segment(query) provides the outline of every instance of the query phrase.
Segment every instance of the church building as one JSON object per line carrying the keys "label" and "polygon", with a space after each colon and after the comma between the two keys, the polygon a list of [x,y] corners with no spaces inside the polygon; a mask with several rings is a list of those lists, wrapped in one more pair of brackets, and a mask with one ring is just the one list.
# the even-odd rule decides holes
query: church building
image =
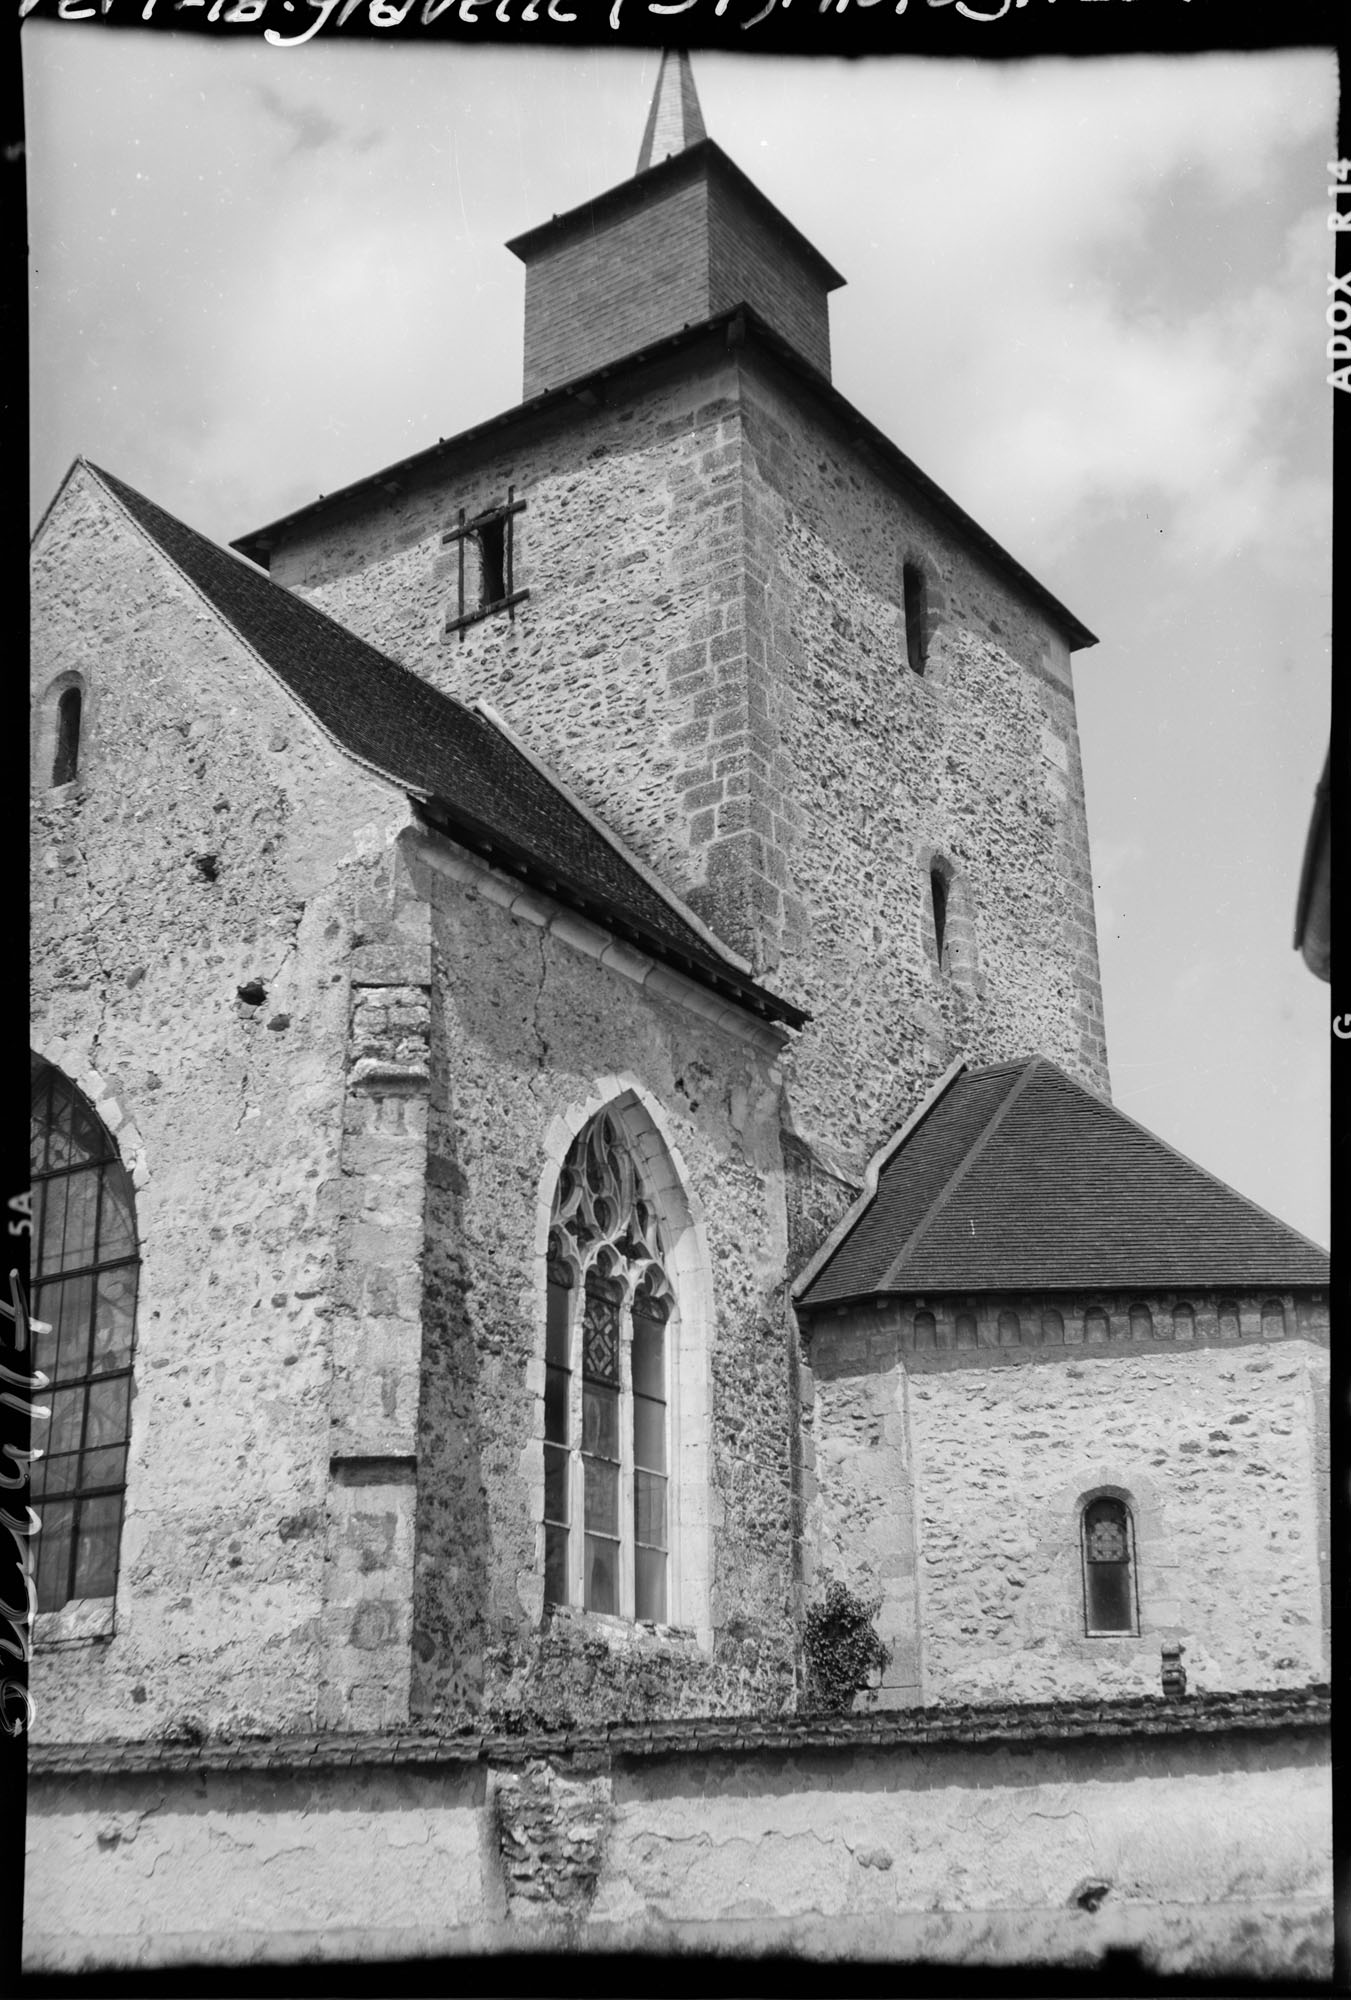
{"label": "church building", "polygon": [[76,460],[33,542],[33,1307],[48,1420],[34,1424],[36,1559],[25,1952],[34,1970],[662,1949],[1018,1964],[1130,1950],[1153,1972],[1323,1972],[1329,1955],[1327,1257],[1112,1107],[1071,661],[1094,637],[832,383],[828,297],[844,280],[705,132],[688,57],[664,56],[633,177],[510,243],[526,274],[521,403],[220,548],[106,469]]}

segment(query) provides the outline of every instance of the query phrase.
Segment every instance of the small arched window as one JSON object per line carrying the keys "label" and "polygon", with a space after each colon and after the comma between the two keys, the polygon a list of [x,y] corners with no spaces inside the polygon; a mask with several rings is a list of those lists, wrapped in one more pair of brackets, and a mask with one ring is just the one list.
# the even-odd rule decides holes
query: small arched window
{"label": "small arched window", "polygon": [[1041,1318],[1041,1329],[1042,1341],[1046,1344],[1064,1344],[1064,1322],[1062,1314],[1056,1309],[1049,1308],[1043,1311]]}
{"label": "small arched window", "polygon": [[1179,1302],[1173,1306],[1172,1318],[1174,1338],[1180,1340],[1192,1340],[1195,1334],[1195,1313],[1193,1308],[1188,1302]]}
{"label": "small arched window", "polygon": [[1000,1346],[1010,1346],[1020,1344],[1020,1322],[1018,1316],[1010,1310],[1000,1310],[998,1317],[998,1338]]}
{"label": "small arched window", "polygon": [[1106,1312],[1100,1308],[1090,1308],[1085,1315],[1084,1325],[1085,1341],[1089,1343],[1105,1342],[1109,1337],[1109,1325]]}
{"label": "small arched window", "polygon": [[1153,1321],[1151,1312],[1148,1306],[1142,1302],[1131,1303],[1129,1310],[1129,1326],[1132,1339],[1150,1339],[1153,1334]]}
{"label": "small arched window", "polygon": [[132,1185],[111,1137],[80,1092],[56,1069],[36,1056],[32,1060],[31,1147],[33,1254],[33,1319],[46,1327],[36,1337],[35,1366],[53,1385],[42,1395],[52,1412],[46,1435],[35,1438],[45,1452],[32,1466],[32,1492],[43,1526],[35,1541],[39,1611],[58,1610],[69,1601],[115,1595],[129,1433],[134,1327],[139,1264]]}
{"label": "small arched window", "polygon": [[1082,1560],[1084,1584],[1085,1631],[1088,1636],[1134,1634],[1137,1628],[1133,1521],[1128,1506],[1121,1500],[1105,1496],[1092,1500],[1084,1509],[1082,1519]]}
{"label": "small arched window", "polygon": [[73,782],[78,774],[82,709],[82,695],[77,687],[66,688],[59,698],[57,714],[57,733],[51,780],[53,787]]}
{"label": "small arched window", "polygon": [[923,1310],[915,1313],[914,1326],[914,1343],[916,1350],[928,1350],[936,1347],[936,1323],[935,1316],[931,1311]]}
{"label": "small arched window", "polygon": [[1237,1303],[1231,1300],[1221,1300],[1218,1309],[1219,1336],[1223,1340],[1238,1340],[1240,1333],[1240,1318]]}
{"label": "small arched window", "polygon": [[978,1332],[976,1320],[972,1314],[960,1311],[955,1317],[955,1344],[960,1349],[975,1349],[978,1345]]}
{"label": "small arched window", "polygon": [[544,1424],[545,1497],[544,1552],[546,1606],[573,1605],[630,1619],[664,1622],[669,1618],[671,1544],[668,1501],[675,1295],[665,1267],[666,1249],[651,1199],[613,1119],[602,1112],[575,1139],[560,1174],[549,1233]]}

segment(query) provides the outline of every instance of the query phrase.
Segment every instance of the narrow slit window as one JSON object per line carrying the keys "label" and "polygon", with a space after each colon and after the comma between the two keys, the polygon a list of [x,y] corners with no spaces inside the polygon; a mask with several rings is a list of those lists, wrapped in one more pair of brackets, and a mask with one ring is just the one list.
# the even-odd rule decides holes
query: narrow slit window
{"label": "narrow slit window", "polygon": [[903,606],[908,664],[917,675],[924,675],[927,662],[927,651],[925,629],[927,598],[926,580],[922,570],[914,563],[906,562],[903,567]]}
{"label": "narrow slit window", "polygon": [[78,774],[82,712],[82,696],[78,688],[69,688],[60,695],[57,716],[57,737],[51,781],[54,786],[72,782]]}
{"label": "narrow slit window", "polygon": [[1090,1503],[1083,1513],[1082,1540],[1086,1635],[1091,1636],[1132,1635],[1137,1631],[1133,1524],[1129,1508],[1122,1501],[1105,1496]]}
{"label": "narrow slit window", "polygon": [[948,890],[946,881],[941,870],[935,867],[930,872],[930,888],[935,948],[939,964],[943,965],[947,928]]}
{"label": "narrow slit window", "polygon": [[[510,487],[506,502],[489,507],[469,519],[461,508],[456,526],[443,533],[442,546],[455,552],[455,600],[447,615],[446,634],[463,633],[470,624],[504,609],[514,618],[515,607],[529,596],[529,591],[516,588],[516,521],[525,506]],[[475,559],[478,571],[476,592],[473,571]]]}

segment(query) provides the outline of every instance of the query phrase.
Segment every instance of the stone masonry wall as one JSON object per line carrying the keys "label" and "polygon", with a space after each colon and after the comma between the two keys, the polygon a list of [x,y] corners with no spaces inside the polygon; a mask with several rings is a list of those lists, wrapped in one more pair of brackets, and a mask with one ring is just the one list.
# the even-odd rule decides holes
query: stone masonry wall
{"label": "stone masonry wall", "polygon": [[[1231,1342],[1219,1332],[1213,1300],[1195,1299],[1195,1338],[1131,1337],[1126,1302],[1107,1301],[1105,1340],[1084,1342],[1083,1316],[1063,1300],[1065,1345],[990,1347],[1006,1322],[1035,1320],[1028,1303],[992,1301],[979,1312],[979,1349],[915,1349],[911,1311],[820,1320],[810,1337],[814,1402],[806,1513],[814,1563],[867,1596],[883,1592],[882,1634],[922,1635],[922,1662],[909,1701],[1041,1700],[1159,1690],[1161,1644],[1182,1641],[1190,1686],[1206,1690],[1292,1686],[1327,1673],[1320,1573],[1326,1537],[1316,1495],[1320,1482],[1316,1413],[1327,1395],[1326,1314],[1287,1300],[1287,1336],[1263,1339],[1259,1300],[1242,1299]],[[1127,1498],[1135,1517],[1139,1637],[1085,1637],[1078,1512],[1083,1497],[1102,1488]],[[1154,1325],[1169,1326],[1172,1298],[1152,1300]],[[908,1698],[894,1667],[880,1699]]]}
{"label": "stone masonry wall", "polygon": [[[117,1598],[40,1617],[33,1681],[37,1732],[46,1737],[144,1736],[174,1729],[281,1728],[313,1721],[321,1674],[329,1431],[330,1303],[334,1284],[354,887],[408,808],[396,794],[340,757],[86,472],[80,468],[54,505],[34,550],[33,689],[39,746],[54,696],[76,676],[87,690],[78,780],[52,790],[50,765],[34,769],[33,1009],[35,1046],[85,1092],[113,1131],[134,1174],[142,1255],[126,1509]],[[237,994],[255,979],[267,996],[254,1005]]]}
{"label": "stone masonry wall", "polygon": [[[1100,1090],[1107,1082],[1083,792],[1068,654],[1046,615],[1022,597],[958,533],[896,490],[789,379],[749,361],[740,376],[747,590],[745,631],[751,726],[762,738],[745,837],[778,978],[815,1017],[788,1062],[788,1093],[797,1131],[834,1149],[855,1173],[958,1052],[978,1064],[1039,1050]],[[921,677],[907,663],[901,569],[910,561],[926,575],[928,663]],[[948,865],[950,950],[940,966],[935,945],[928,873],[936,861]]]}
{"label": "stone masonry wall", "polygon": [[[548,929],[548,907],[522,895],[517,916],[476,888],[471,874],[430,837],[423,857],[433,915],[433,1004],[428,1155],[426,1350],[418,1446],[419,1480],[413,1702],[417,1715],[447,1729],[484,1713],[511,1728],[626,1715],[781,1710],[794,1698],[795,1554],[791,1452],[794,1386],[782,1286],[785,1254],[776,1067],[763,1049],[642,988],[567,939],[589,930],[571,917]],[[543,1618],[543,1232],[568,1133],[621,1096],[655,1125],[706,1248],[711,1304],[707,1353],[681,1361],[685,1382],[682,1573],[694,1573],[702,1534],[712,1547],[707,1574],[671,1627],[637,1627],[582,1612]]]}
{"label": "stone masonry wall", "polygon": [[364,1767],[42,1777],[31,1784],[25,1965],[33,1972],[208,1962],[256,1964],[553,1950],[896,1959],[947,1965],[1070,1964],[1091,1975],[1110,1948],[1138,1952],[1145,1974],[1326,1979],[1331,1959],[1330,1795],[1326,1733],[1140,1734],[1122,1739],[919,1744],[731,1753],[684,1748],[659,1756],[481,1754],[436,1769]]}
{"label": "stone masonry wall", "polygon": [[[1099,1089],[1107,1081],[1082,784],[1069,665],[1063,637],[958,531],[897,491],[805,390],[749,347],[727,353],[711,343],[663,369],[623,380],[612,402],[509,432],[510,448],[472,441],[459,468],[441,465],[416,492],[365,501],[348,518],[300,526],[273,557],[274,573],[447,690],[486,699],[722,936],[815,1017],[789,1062],[792,1129],[834,1169],[851,1178],[959,1050],[978,1062],[1042,1051]],[[439,546],[445,527],[507,495],[523,498],[513,576],[529,601],[445,639],[459,557]],[[928,577],[928,667],[921,678],[907,666],[901,569],[910,560]],[[948,873],[951,944],[944,965],[935,952],[929,883],[932,865]]]}

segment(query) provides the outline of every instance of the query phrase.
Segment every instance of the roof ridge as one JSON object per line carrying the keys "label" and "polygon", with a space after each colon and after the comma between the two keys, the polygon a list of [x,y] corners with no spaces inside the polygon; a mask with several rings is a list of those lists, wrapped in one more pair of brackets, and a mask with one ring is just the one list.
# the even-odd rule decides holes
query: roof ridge
{"label": "roof ridge", "polygon": [[1053,1063],[1048,1062],[1047,1067],[1053,1075],[1078,1092],[1090,1105],[1129,1126],[1153,1146],[1180,1162],[1207,1181],[1213,1184],[1261,1218],[1325,1257],[1329,1256],[1329,1250],[1239,1190],[1212,1170],[1200,1163],[1125,1111],[1113,1101],[1103,1098]]}
{"label": "roof ridge", "polygon": [[1035,1055],[1024,1060],[1023,1073],[989,1119],[979,1136],[967,1150],[956,1168],[935,1196],[919,1222],[885,1272],[882,1282],[876,1289],[885,1289],[892,1285],[900,1268],[931,1226],[952,1195],[965,1179],[978,1159],[982,1157],[992,1138],[1024,1091],[1037,1067],[1045,1058]]}
{"label": "roof ridge", "polygon": [[673,908],[675,914],[723,958],[749,979],[756,977],[751,962],[720,939],[653,869],[626,845],[620,836],[589,807],[554,769],[540,758],[491,704],[476,695],[466,706],[501,732],[518,752],[565,798],[568,803],[618,855],[620,859],[636,873]]}
{"label": "roof ridge", "polygon": [[796,1299],[826,1269],[875,1198],[882,1171],[904,1142],[910,1138],[966,1069],[965,1058],[959,1056],[939,1078],[910,1115],[871,1157],[865,1169],[863,1185],[859,1194],[827,1235],[790,1288],[790,1297]]}

